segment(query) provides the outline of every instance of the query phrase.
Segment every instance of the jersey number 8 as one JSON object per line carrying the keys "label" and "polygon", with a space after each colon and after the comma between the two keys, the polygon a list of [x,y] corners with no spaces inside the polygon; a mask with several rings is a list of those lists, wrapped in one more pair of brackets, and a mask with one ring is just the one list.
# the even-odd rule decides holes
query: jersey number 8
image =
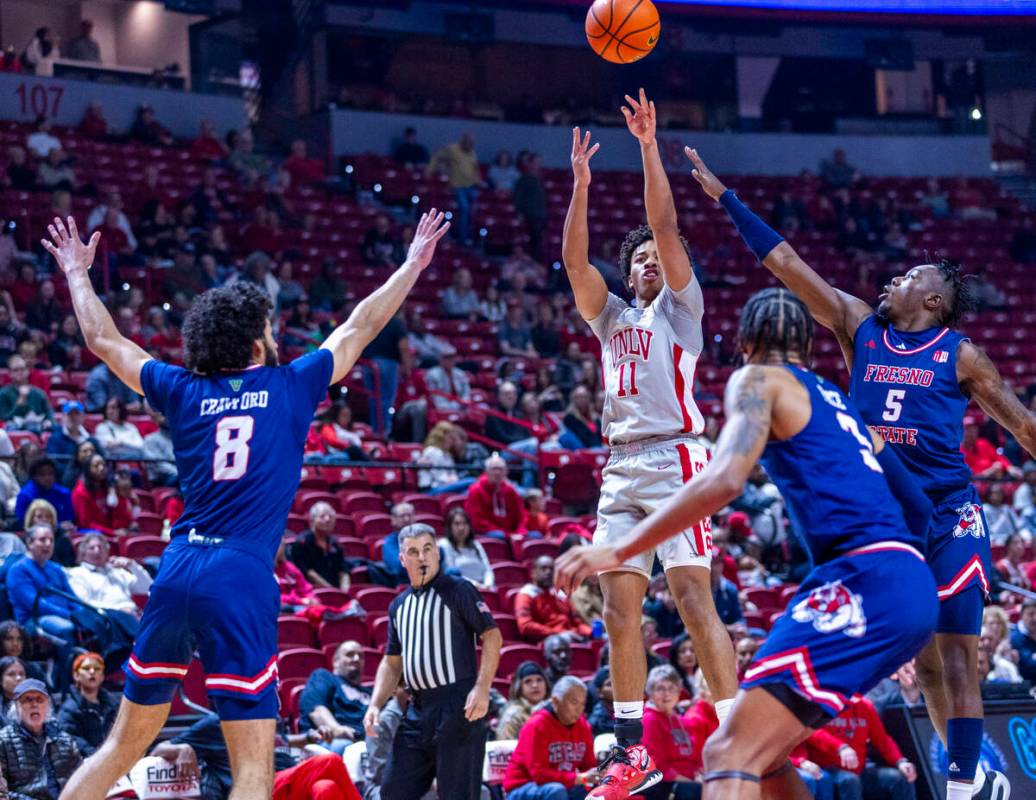
{"label": "jersey number 8", "polygon": [[216,447],[213,458],[213,481],[236,480],[242,477],[247,469],[249,457],[249,442],[253,435],[254,419],[250,416],[234,416],[221,419],[216,426]]}

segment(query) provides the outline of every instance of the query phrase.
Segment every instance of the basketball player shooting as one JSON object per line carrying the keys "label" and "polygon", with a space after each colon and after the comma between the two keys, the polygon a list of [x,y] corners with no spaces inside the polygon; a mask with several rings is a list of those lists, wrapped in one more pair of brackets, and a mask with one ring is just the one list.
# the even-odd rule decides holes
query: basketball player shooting
{"label": "basketball player shooting", "polygon": [[[629,231],[621,247],[620,264],[635,301],[634,306],[609,293],[602,275],[589,264],[587,210],[591,173],[589,163],[599,146],[574,128],[572,141],[573,193],[564,228],[563,258],[578,310],[602,343],[605,392],[602,429],[612,451],[604,471],[594,544],[617,542],[705,467],[709,457],[697,438],[705,424],[692,395],[694,369],[703,345],[704,296],[692,270],[687,245],[679,232],[674,202],[655,139],[655,108],[641,89],[638,100],[628,96],[623,112],[630,132],[640,142],[645,180],[645,204],[649,224]],[[656,553],[662,565],[672,594],[714,695],[721,720],[728,714],[737,687],[735,658],[730,638],[715,609],[710,582],[711,528],[707,517],[647,551],[609,568],[600,575],[612,668],[617,746],[603,765],[608,774],[589,796],[620,800],[655,785],[662,777],[641,742],[646,662],[640,628],[641,608]]]}
{"label": "basketball player shooting", "polygon": [[301,475],[303,447],[312,416],[331,384],[341,382],[369,342],[395,314],[450,226],[434,209],[421,218],[404,264],[330,335],[321,348],[280,367],[270,325],[271,299],[256,286],[243,282],[208,290],[193,301],[183,323],[185,369],[157,361],[118,331],[108,311],[94,291],[88,274],[101,236],[95,232],[86,245],[80,240],[74,220],[55,219],[43,244],[67,277],[76,316],[88,347],[128,386],[168,418],[185,506],[166,549],[127,664],[124,695],[113,729],[99,750],[72,776],[61,795],[62,800],[103,800],[113,784],[139,760],[164,725],[173,698],[196,649],[207,674],[206,687],[220,717],[234,777],[230,800],[265,798],[272,794],[274,733],[278,709],[276,661],[279,594],[273,571],[274,560]]}
{"label": "basketball player shooting", "polygon": [[935,638],[916,659],[917,674],[930,717],[947,748],[949,760],[947,800],[967,800],[972,797],[1008,800],[1011,786],[1004,774],[979,768],[984,713],[977,662],[982,613],[992,570],[990,544],[979,496],[961,450],[964,414],[970,399],[1009,431],[1030,454],[1036,455],[1036,417],[1025,409],[986,354],[955,328],[972,301],[959,264],[947,260],[917,265],[885,286],[876,312],[868,303],[831,286],[711,173],[694,150],[685,150],[696,168],[692,173],[707,194],[722,205],[755,255],[778,279],[805,301],[813,318],[836,334],[850,371],[850,394],[864,421],[878,431],[934,504],[925,554],[938,586],[940,612]]}

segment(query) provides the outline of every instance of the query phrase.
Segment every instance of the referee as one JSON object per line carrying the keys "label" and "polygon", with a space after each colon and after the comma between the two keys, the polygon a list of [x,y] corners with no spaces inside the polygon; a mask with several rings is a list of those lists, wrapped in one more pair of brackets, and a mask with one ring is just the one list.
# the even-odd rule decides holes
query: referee
{"label": "referee", "polygon": [[[493,616],[472,584],[464,579],[443,574],[433,528],[424,524],[411,524],[399,532],[400,556],[411,585],[390,604],[387,653],[379,666],[370,705],[363,721],[368,738],[376,738],[380,708],[390,699],[403,677],[413,697],[394,739],[381,788],[381,800],[412,800],[423,796],[436,778],[439,797],[451,800],[475,800],[479,799],[486,738],[486,721],[490,687],[498,665],[502,638]],[[476,664],[476,636],[482,639],[481,665]]]}

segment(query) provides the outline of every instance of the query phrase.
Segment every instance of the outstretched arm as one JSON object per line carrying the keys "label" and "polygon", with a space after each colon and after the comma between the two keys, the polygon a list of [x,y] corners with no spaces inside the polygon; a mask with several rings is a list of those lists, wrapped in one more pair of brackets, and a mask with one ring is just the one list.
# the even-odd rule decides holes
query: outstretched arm
{"label": "outstretched arm", "polygon": [[765,448],[770,433],[772,408],[776,391],[775,385],[767,380],[765,367],[750,366],[739,369],[728,384],[725,395],[725,411],[727,422],[722,431],[712,458],[704,471],[614,545],[573,548],[559,559],[556,565],[556,584],[565,591],[573,590],[589,575],[618,567],[627,559],[656,545],[675,535],[692,527],[706,517],[718,511],[741,493],[748,476]]}
{"label": "outstretched arm", "polygon": [[51,240],[41,239],[42,246],[52,255],[67,279],[76,317],[88,348],[99,358],[128,386],[138,394],[143,394],[141,383],[141,369],[151,357],[141,348],[119,332],[110,313],[95,292],[89,277],[89,270],[93,263],[101,234],[95,231],[86,245],[81,241],[74,219],[70,215],[67,219],[68,229],[59,217],[47,227]]}
{"label": "outstretched arm", "polygon": [[969,342],[962,342],[959,348],[957,362],[957,377],[964,391],[991,417],[1011,433],[1032,457],[1036,458],[1036,415],[1027,410],[1004,380],[991,360],[981,349]]}
{"label": "outstretched arm", "polygon": [[[629,106],[621,109],[629,130],[640,143],[645,183],[645,204],[648,223],[653,233],[665,282],[674,292],[680,292],[695,280],[689,256],[680,239],[676,211],[671,188],[660,157],[656,137],[656,118],[654,102],[647,100],[644,90],[640,89],[638,101],[626,94],[625,98]],[[698,305],[701,311],[703,300]]]}
{"label": "outstretched arm", "polygon": [[393,274],[385,284],[358,304],[348,319],[332,332],[321,347],[333,353],[334,365],[331,382],[335,384],[343,379],[359,358],[363,350],[394,316],[421,273],[431,262],[437,243],[448,230],[451,224],[444,221],[444,214],[433,209],[422,215],[410,246],[406,260]]}
{"label": "outstretched arm", "polygon": [[741,202],[705,165],[695,149],[685,148],[685,153],[695,166],[691,173],[708,195],[724,207],[748,245],[763,264],[790,290],[804,302],[815,320],[835,333],[843,347],[848,344],[851,352],[852,339],[860,323],[874,312],[867,303],[832,286],[798,256],[794,249]]}
{"label": "outstretched arm", "polygon": [[591,179],[589,161],[599,148],[599,144],[590,145],[590,132],[581,138],[580,128],[576,127],[573,131],[571,161],[574,175],[573,192],[565,222],[563,238],[563,262],[575,296],[576,305],[584,320],[593,320],[601,314],[607,302],[608,291],[603,276],[589,262],[589,234],[587,218],[588,192]]}

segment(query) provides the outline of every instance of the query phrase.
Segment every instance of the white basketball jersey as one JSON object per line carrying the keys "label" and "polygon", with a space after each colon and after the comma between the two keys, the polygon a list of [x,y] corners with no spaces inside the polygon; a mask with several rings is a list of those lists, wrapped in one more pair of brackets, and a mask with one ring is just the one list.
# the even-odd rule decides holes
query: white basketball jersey
{"label": "white basketball jersey", "polygon": [[602,419],[603,435],[609,444],[623,444],[654,437],[702,433],[704,420],[693,398],[693,384],[696,365],[704,344],[702,327],[703,301],[700,285],[693,279],[679,294],[665,286],[656,299],[646,308],[633,307],[611,293],[600,315],[588,323],[602,344],[602,361],[605,395]]}

